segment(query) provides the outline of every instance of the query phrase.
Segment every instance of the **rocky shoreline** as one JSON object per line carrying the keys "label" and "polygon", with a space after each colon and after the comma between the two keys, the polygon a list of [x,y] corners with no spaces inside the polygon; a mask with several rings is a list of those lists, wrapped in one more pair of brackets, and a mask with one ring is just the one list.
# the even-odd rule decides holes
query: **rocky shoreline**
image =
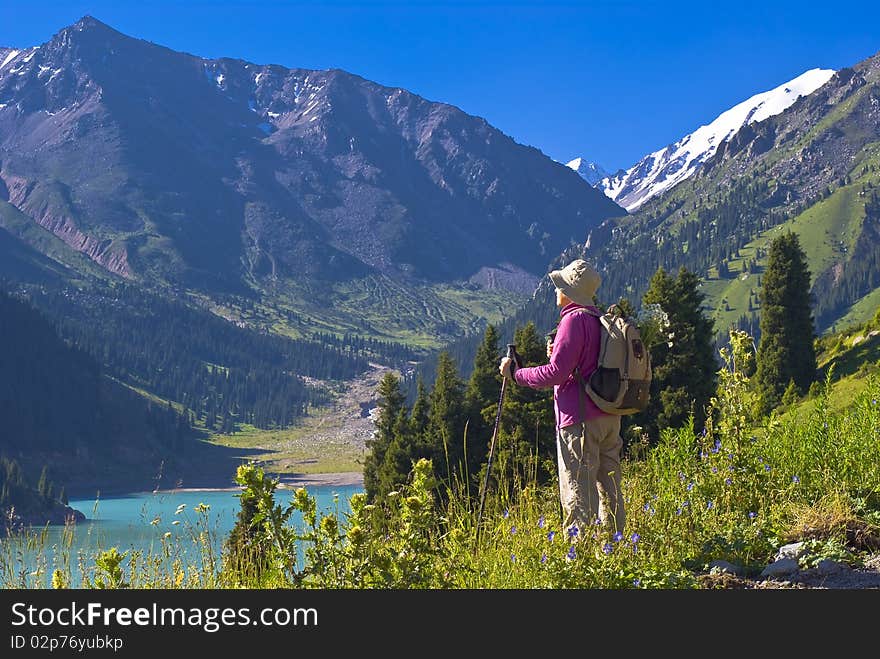
{"label": "rocky shoreline", "polygon": [[84,513],[60,502],[56,502],[50,509],[39,511],[19,512],[13,507],[2,511],[3,523],[0,533],[1,538],[11,532],[17,532],[28,528],[43,527],[47,525],[63,525],[69,522],[81,522],[87,519]]}

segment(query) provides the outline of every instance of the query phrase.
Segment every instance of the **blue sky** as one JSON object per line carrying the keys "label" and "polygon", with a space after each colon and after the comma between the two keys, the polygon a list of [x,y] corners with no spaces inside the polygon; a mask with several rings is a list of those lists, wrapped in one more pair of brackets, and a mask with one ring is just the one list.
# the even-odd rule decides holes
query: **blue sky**
{"label": "blue sky", "polygon": [[126,34],[205,57],[236,57],[257,63],[321,69],[338,67],[385,85],[404,87],[431,100],[448,102],[483,118],[521,143],[533,146],[560,162],[582,155],[612,170],[628,167],[644,155],[674,141],[715,118],[721,112],[756,93],[771,89],[813,67],[838,69],[880,52],[880,3],[857,0],[843,3],[782,1],[713,3],[705,2],[612,2],[374,1],[286,2],[267,0],[236,1],[0,0],[0,45],[21,47],[39,44],[88,13]]}

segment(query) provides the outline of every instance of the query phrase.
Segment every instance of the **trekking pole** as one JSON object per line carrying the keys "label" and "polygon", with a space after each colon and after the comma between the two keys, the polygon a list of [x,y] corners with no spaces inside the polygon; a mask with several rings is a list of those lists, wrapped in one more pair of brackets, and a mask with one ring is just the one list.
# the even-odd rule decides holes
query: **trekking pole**
{"label": "trekking pole", "polygon": [[[479,544],[479,538],[484,507],[496,442],[500,421],[505,391],[508,378],[504,377],[502,381],[495,421],[490,446],[483,484],[480,495],[480,501],[476,533],[476,541],[475,552]],[[519,357],[516,352],[515,344],[507,344],[507,352],[506,356],[514,360],[515,364],[519,367]]]}

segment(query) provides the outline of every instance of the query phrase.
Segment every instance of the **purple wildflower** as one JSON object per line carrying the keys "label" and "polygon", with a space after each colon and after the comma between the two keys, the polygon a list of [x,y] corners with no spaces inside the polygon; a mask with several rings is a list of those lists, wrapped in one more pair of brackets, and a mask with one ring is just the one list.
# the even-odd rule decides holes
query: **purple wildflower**
{"label": "purple wildflower", "polygon": [[613,551],[613,545],[610,543],[605,543],[602,550],[606,555],[610,555]]}
{"label": "purple wildflower", "polygon": [[633,533],[631,536],[630,540],[632,544],[636,544],[639,540],[641,536],[637,533]]}
{"label": "purple wildflower", "polygon": [[540,560],[541,564],[546,563],[547,559],[547,557],[546,553],[543,553]]}
{"label": "purple wildflower", "polygon": [[709,500],[707,503],[707,509],[711,510],[712,509],[714,505],[712,500]]}
{"label": "purple wildflower", "polygon": [[800,481],[798,476],[797,475],[793,475],[792,477],[792,481],[795,483],[799,483]]}
{"label": "purple wildflower", "polygon": [[614,542],[620,542],[623,538],[623,533],[619,531],[614,534],[612,538]]}
{"label": "purple wildflower", "polygon": [[758,515],[754,512],[749,512],[748,515],[749,519],[753,519]]}
{"label": "purple wildflower", "polygon": [[545,518],[542,514],[539,518],[538,523],[538,528],[544,528],[545,524]]}
{"label": "purple wildflower", "polygon": [[515,535],[517,531],[517,530],[516,526],[512,526],[510,533],[513,535]]}
{"label": "purple wildflower", "polygon": [[727,485],[731,485],[732,483],[732,479],[730,478],[726,478],[725,480],[725,484]]}
{"label": "purple wildflower", "polygon": [[576,558],[576,554],[575,547],[572,545],[569,549],[568,554],[567,552],[567,557],[569,560],[573,560]]}
{"label": "purple wildflower", "polygon": [[577,526],[576,525],[572,525],[568,530],[568,536],[571,540],[572,539],[578,536],[579,532],[579,530]]}
{"label": "purple wildflower", "polygon": [[547,540],[551,542],[552,542],[555,536],[556,532],[554,531],[550,531],[547,535]]}

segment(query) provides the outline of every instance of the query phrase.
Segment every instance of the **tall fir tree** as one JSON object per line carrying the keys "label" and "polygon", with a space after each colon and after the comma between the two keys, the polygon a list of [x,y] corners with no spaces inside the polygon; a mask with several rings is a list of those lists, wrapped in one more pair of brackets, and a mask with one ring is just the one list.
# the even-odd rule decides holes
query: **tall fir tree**
{"label": "tall fir tree", "polygon": [[496,328],[491,324],[485,329],[483,341],[476,351],[472,372],[468,381],[465,396],[468,419],[468,469],[470,473],[477,473],[483,463],[487,458],[498,400],[501,389],[501,377],[499,371],[499,335]]}
{"label": "tall fir tree", "polygon": [[444,350],[439,354],[433,388],[429,396],[430,405],[426,438],[439,488],[438,492],[441,496],[464,480],[470,488],[470,477],[465,459],[466,453],[470,448],[466,446],[465,429],[466,411],[464,405],[464,397],[465,385],[450,354]]}
{"label": "tall fir tree", "polygon": [[[498,473],[506,472],[511,485],[521,485],[530,482],[546,483],[555,473],[555,421],[552,398],[553,388],[535,389],[509,383],[503,406],[501,425],[501,440],[498,446]],[[514,343],[523,366],[528,367],[547,364],[546,341],[538,334],[535,324],[530,321],[515,330]]]}
{"label": "tall fir tree", "polygon": [[400,412],[405,409],[405,397],[401,390],[399,377],[394,373],[389,371],[381,379],[377,390],[379,413],[375,425],[373,437],[366,442],[368,450],[364,465],[364,490],[368,500],[373,501],[381,498],[384,494],[381,489],[383,480],[387,483],[387,478],[382,478],[383,466],[386,453],[395,438],[395,433],[399,427]]}
{"label": "tall fir tree", "polygon": [[802,395],[807,392],[816,375],[817,361],[814,342],[816,335],[810,297],[811,274],[797,234],[790,231],[772,240],[770,245],[760,295],[761,307],[756,379],[761,401],[761,412],[767,413],[780,404],[789,383],[793,382],[798,393]]}
{"label": "tall fir tree", "polygon": [[706,407],[715,392],[718,364],[715,358],[713,343],[714,335],[713,323],[705,314],[702,308],[704,296],[699,290],[700,278],[682,266],[674,278],[661,267],[655,273],[643,298],[643,304],[658,304],[668,317],[670,341],[661,341],[651,347],[652,365],[651,397],[647,410],[628,419],[628,425],[638,425],[644,428],[652,442],[658,441],[660,429],[684,427],[693,413],[695,428],[700,428],[706,421]]}

